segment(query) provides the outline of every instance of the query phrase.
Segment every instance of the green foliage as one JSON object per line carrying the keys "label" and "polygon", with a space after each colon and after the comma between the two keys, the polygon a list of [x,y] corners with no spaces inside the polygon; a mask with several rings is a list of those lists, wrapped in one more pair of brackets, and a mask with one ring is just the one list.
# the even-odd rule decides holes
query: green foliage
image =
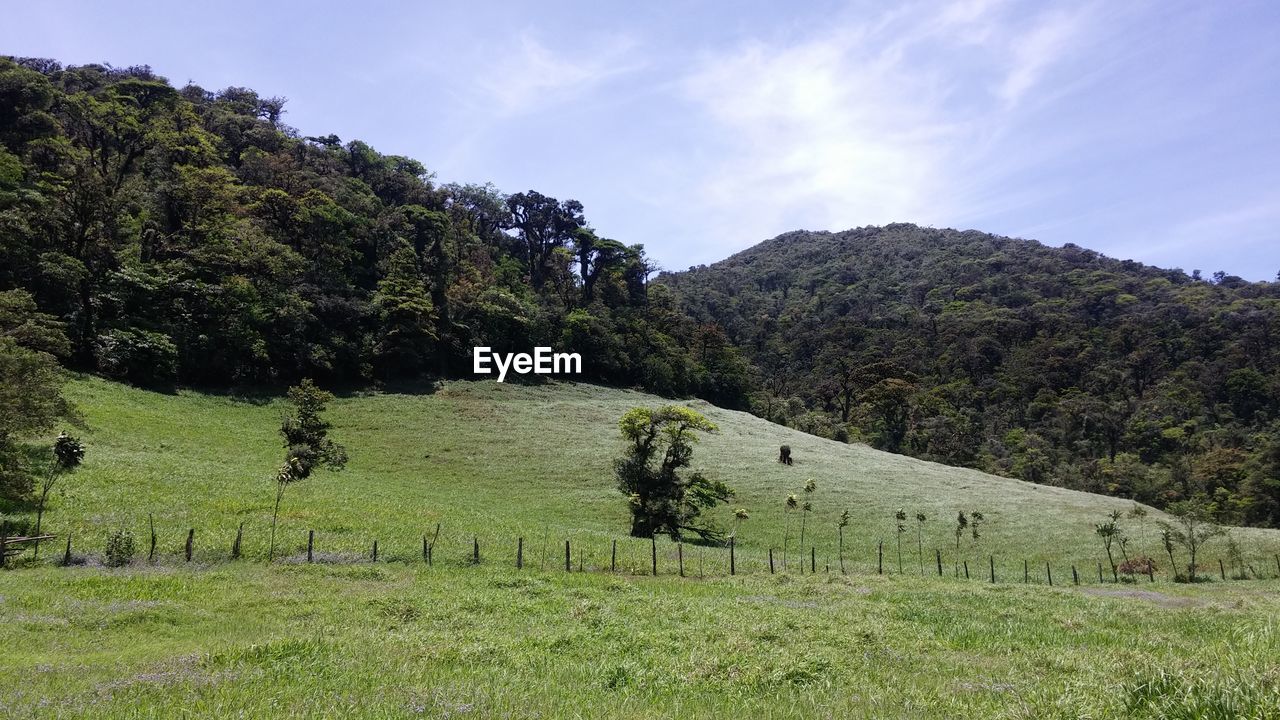
{"label": "green foliage", "polygon": [[104,563],[109,567],[121,567],[129,565],[136,553],[134,537],[131,532],[126,529],[119,529],[110,534],[107,539],[104,554]]}
{"label": "green foliage", "polygon": [[834,233],[792,232],[711,265],[657,277],[693,318],[717,325],[761,372],[752,389],[752,410],[763,417],[832,439],[859,438],[880,449],[1037,482],[1126,497],[1161,508],[1200,492],[1218,500],[1218,521],[1280,527],[1280,383],[1280,283],[1250,283],[1223,275],[1210,284],[1183,273],[1114,260],[1075,246],[1057,248],[985,234],[896,224]]}
{"label": "green foliage", "polygon": [[711,526],[699,521],[702,512],[732,498],[733,490],[724,481],[708,479],[699,472],[681,473],[691,464],[693,445],[698,439],[695,431],[716,432],[716,426],[699,413],[687,407],[669,405],[657,409],[633,408],[618,421],[621,434],[628,443],[627,454],[615,461],[614,468],[619,490],[627,496],[632,519],[630,533],[636,537],[649,537],[663,532],[678,540],[686,530],[708,540],[719,540],[722,534]]}

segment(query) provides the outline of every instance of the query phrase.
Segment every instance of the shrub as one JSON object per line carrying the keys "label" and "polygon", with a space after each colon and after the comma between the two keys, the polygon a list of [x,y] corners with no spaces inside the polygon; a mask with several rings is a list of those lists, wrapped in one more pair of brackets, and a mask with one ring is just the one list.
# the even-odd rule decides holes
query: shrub
{"label": "shrub", "polygon": [[137,329],[117,329],[101,334],[97,340],[98,364],[101,372],[109,377],[141,385],[165,384],[175,379],[178,360],[177,348],[166,334]]}
{"label": "shrub", "polygon": [[114,532],[108,538],[105,551],[106,565],[110,567],[121,567],[127,565],[131,562],[135,552],[134,538],[128,530],[121,529]]}

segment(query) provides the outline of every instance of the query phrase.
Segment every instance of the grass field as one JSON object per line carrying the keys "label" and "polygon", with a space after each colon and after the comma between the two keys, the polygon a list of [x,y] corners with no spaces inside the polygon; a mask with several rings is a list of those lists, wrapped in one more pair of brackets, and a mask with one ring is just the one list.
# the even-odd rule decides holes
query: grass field
{"label": "grass field", "polygon": [[[335,437],[350,450],[348,469],[338,473],[323,472],[287,490],[280,522],[280,540],[286,556],[300,552],[311,529],[322,552],[367,554],[376,539],[386,558],[420,557],[422,536],[440,523],[439,558],[461,561],[469,556],[476,536],[485,554],[514,558],[516,538],[524,536],[530,563],[563,563],[563,540],[581,548],[584,564],[604,565],[613,538],[621,541],[621,563],[648,565],[648,542],[627,540],[627,509],[611,478],[611,461],[623,448],[615,422],[630,407],[665,402],[645,394],[584,385],[523,386],[490,382],[453,382],[431,395],[373,394],[341,398],[330,405]],[[894,512],[902,507],[910,518],[901,542],[904,568],[919,567],[918,549],[923,544],[926,563],[941,549],[948,573],[959,559],[984,568],[995,555],[998,577],[1021,577],[1024,559],[1037,569],[1050,560],[1065,577],[1072,564],[1094,569],[1106,557],[1092,527],[1111,510],[1133,507],[1126,501],[1006,479],[816,438],[740,413],[692,402],[718,424],[721,432],[701,437],[693,464],[739,490],[734,504],[751,511],[736,540],[747,572],[767,570],[766,550],[775,547],[779,567],[789,521],[791,567],[796,564],[800,515],[784,513],[784,499],[811,478],[818,484],[804,538],[822,566],[837,562],[836,518],[847,508],[854,519],[845,532],[848,567],[864,572],[876,568],[876,543],[885,541],[886,567],[898,569]],[[69,496],[55,500],[46,526],[61,536],[70,530],[84,552],[101,553],[107,532],[123,526],[145,543],[149,513],[154,515],[162,555],[180,553],[189,527],[197,530],[196,555],[208,560],[227,555],[238,526],[244,522],[246,558],[266,558],[274,490],[271,478],[283,455],[276,432],[283,406],[192,393],[156,394],[92,378],[72,383],[69,392],[88,418],[86,465],[65,481]],[[1238,528],[1232,531],[1257,572],[1275,575],[1280,532]],[[1142,524],[1130,520],[1124,529],[1134,540],[1129,553],[1154,556],[1167,569],[1153,513]],[[982,511],[987,519],[979,542],[966,535],[956,548],[953,519],[958,511]],[[1213,571],[1227,544],[1217,539],[1203,555],[1206,568]],[[790,467],[776,463],[777,447],[790,444],[797,462]],[[724,551],[705,550],[707,566],[727,565]],[[660,548],[665,568],[674,563],[675,549],[665,542]],[[917,511],[928,515],[918,544],[914,516]],[[727,507],[716,518],[724,528],[733,525]]]}
{"label": "grass field", "polygon": [[[288,491],[281,520],[283,560],[266,564],[281,404],[185,392],[168,396],[83,377],[68,388],[88,419],[86,461],[46,515],[46,529],[74,539],[80,567],[53,567],[62,545],[46,546],[39,563],[21,558],[0,582],[0,717],[447,717],[576,718],[1109,717],[1280,718],[1280,582],[1276,577],[1277,531],[1232,529],[1261,580],[1184,585],[1167,582],[1165,561],[1155,582],[1097,583],[1096,564],[1105,558],[1092,526],[1124,501],[1018,482],[814,438],[738,413],[692,403],[721,427],[698,444],[694,465],[738,488],[737,505],[753,513],[738,531],[738,575],[729,578],[724,548],[683,546],[687,578],[675,577],[678,546],[660,541],[660,577],[650,577],[650,542],[625,538],[626,506],[611,482],[610,462],[620,449],[615,422],[630,407],[664,402],[644,394],[573,384],[526,386],[455,382],[430,395],[367,394],[340,398],[330,406],[335,436],[351,453],[347,471],[317,474]],[[788,523],[782,501],[811,478],[817,483],[804,544],[815,548],[819,574],[798,574],[798,515],[790,518],[791,568],[769,575],[766,551],[782,546]],[[145,552],[150,514],[159,534],[158,560],[113,570],[98,565],[107,533],[127,527]],[[956,549],[953,520],[956,511],[982,511],[988,519],[979,543],[966,536]],[[1154,512],[1143,524],[1128,522],[1133,554],[1158,554]],[[847,576],[838,571],[835,525],[845,508],[854,519],[846,531]],[[901,506],[912,519],[902,541],[904,573],[899,574],[893,512]],[[422,535],[442,527],[430,568],[421,559]],[[307,530],[315,529],[320,563],[301,562]],[[921,577],[913,517],[927,513],[922,538],[926,567]],[[245,560],[229,562],[230,544],[243,522]],[[1204,554],[1206,571],[1215,570],[1226,544],[1217,539]],[[188,528],[197,530],[194,562],[180,558]],[[795,466],[774,461],[782,443],[792,446]],[[525,538],[525,569],[513,568],[518,537]],[[612,541],[619,540],[619,571],[607,572]],[[876,544],[886,542],[885,575],[877,575]],[[933,550],[946,554],[945,577],[936,577]],[[571,540],[573,573],[564,572],[564,540]],[[973,579],[953,577],[959,561],[970,563]],[[380,563],[367,560],[374,539],[380,544]],[[1071,584],[1071,565],[1080,566],[1082,586]],[[482,548],[480,565],[470,564],[474,541]],[[1046,586],[1045,562],[1052,566],[1057,586]],[[993,557],[1000,583],[988,582]]]}
{"label": "grass field", "polygon": [[906,576],[760,576],[698,580],[498,568],[436,568],[399,564],[265,566],[251,563],[198,569],[138,568],[114,571],[46,568],[1,575],[0,707],[5,717],[386,717],[581,718],[1106,717],[1265,718],[1280,715],[1280,604],[1276,581],[1169,587],[1143,593],[1131,588],[1052,588]]}

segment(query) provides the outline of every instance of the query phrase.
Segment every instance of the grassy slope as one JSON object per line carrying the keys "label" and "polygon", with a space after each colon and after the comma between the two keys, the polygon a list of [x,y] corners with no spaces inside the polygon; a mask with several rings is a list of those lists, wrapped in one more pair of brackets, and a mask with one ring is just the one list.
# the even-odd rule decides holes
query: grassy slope
{"label": "grassy slope", "polygon": [[[147,512],[156,512],[162,563],[119,570],[41,567],[0,574],[0,717],[728,717],[1261,717],[1280,713],[1280,581],[1062,588],[1065,561],[1095,558],[1090,524],[1117,501],[993,478],[807,437],[742,414],[704,407],[723,429],[698,447],[698,464],[739,486],[740,503],[756,511],[741,533],[749,575],[675,579],[669,545],[663,547],[664,577],[562,572],[559,539],[571,535],[597,565],[627,519],[607,472],[616,444],[612,422],[627,408],[656,398],[587,386],[525,387],[456,382],[436,395],[345,397],[332,406],[338,435],[352,451],[348,472],[318,475],[290,491],[284,523],[291,553],[314,526],[325,550],[361,553],[374,536],[393,557],[415,558],[422,529],[440,519],[446,527],[436,565],[175,562],[186,527],[197,526],[199,560],[223,560],[236,524],[246,522],[248,556],[263,556],[272,495],[267,478],[280,454],[273,432],[281,408],[193,394],[162,396],[86,378],[70,388],[90,420],[88,461],[48,519],[55,533],[71,528],[95,554],[107,529],[125,524],[143,537]],[[1041,554],[1059,562],[1059,587],[873,574],[871,546],[891,529],[897,505],[937,514],[977,508],[992,518],[983,547],[1000,555],[1002,576],[1020,574],[1022,555]],[[816,525],[825,551],[837,512],[847,505],[855,515],[850,576],[766,575],[760,552],[782,536],[781,498],[809,477],[818,481]],[[1259,564],[1275,546],[1275,533],[1237,531]],[[530,566],[522,572],[510,568],[510,540],[520,532],[530,539]],[[647,544],[623,544],[623,563],[639,572],[647,562]],[[465,568],[472,530],[482,529],[485,563]],[[799,463],[787,469],[772,461],[779,442],[792,445]],[[950,546],[949,525],[931,520],[928,544]],[[546,571],[537,570],[543,532],[551,538]],[[708,550],[703,558],[711,575],[724,553]],[[700,551],[688,548],[689,572],[695,575]]]}
{"label": "grassy slope", "polygon": [[[322,551],[365,552],[377,538],[385,555],[411,557],[419,554],[422,533],[442,522],[442,557],[465,558],[476,534],[486,555],[513,556],[516,535],[524,535],[532,562],[563,562],[563,539],[574,539],[593,564],[603,563],[610,538],[622,538],[622,561],[638,566],[646,560],[647,544],[628,541],[625,505],[611,481],[610,461],[620,448],[615,422],[630,406],[662,404],[662,399],[639,393],[575,384],[523,386],[485,382],[454,382],[432,395],[375,394],[338,399],[331,408],[335,437],[349,447],[350,467],[341,473],[320,473],[287,491],[279,535],[289,554],[303,546],[306,529],[316,529]],[[738,532],[747,568],[763,568],[765,549],[784,543],[783,499],[812,477],[817,483],[805,545],[816,544],[820,564],[835,556],[835,519],[847,507],[855,517],[845,536],[851,565],[865,571],[874,564],[876,541],[886,540],[886,565],[895,567],[893,511],[902,506],[912,518],[903,541],[904,564],[915,563],[915,511],[925,511],[924,552],[941,547],[948,561],[957,556],[953,532],[956,510],[980,510],[989,518],[980,547],[965,537],[959,554],[975,566],[994,553],[1000,576],[1021,575],[1024,557],[1037,566],[1051,559],[1065,577],[1072,562],[1088,568],[1104,557],[1092,528],[1111,508],[1129,509],[1125,501],[1005,479],[812,437],[750,416],[694,402],[720,426],[720,433],[704,436],[695,453],[695,465],[733,485],[752,516]],[[155,513],[162,553],[178,553],[188,527],[197,528],[197,553],[225,556],[238,523],[245,522],[245,555],[265,556],[274,493],[269,478],[282,454],[275,431],[283,407],[191,393],[167,397],[91,378],[72,383],[69,393],[87,414],[89,451],[84,468],[65,482],[71,495],[56,502],[47,526],[60,534],[70,528],[86,550],[99,553],[107,530],[122,525],[145,539],[147,513]],[[1240,528],[1233,531],[1255,566],[1274,572],[1280,532]],[[1159,557],[1154,514],[1142,526],[1132,521],[1127,527],[1136,551]],[[789,468],[775,462],[778,444],[791,445],[797,463]],[[1216,540],[1205,558],[1213,565],[1226,544]],[[793,562],[799,523],[795,515],[790,533]],[[723,552],[712,552],[704,563],[724,563]]]}

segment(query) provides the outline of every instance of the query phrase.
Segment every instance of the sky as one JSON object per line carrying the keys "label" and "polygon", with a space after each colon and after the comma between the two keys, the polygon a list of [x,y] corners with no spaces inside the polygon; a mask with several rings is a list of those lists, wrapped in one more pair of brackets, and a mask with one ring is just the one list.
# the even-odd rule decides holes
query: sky
{"label": "sky", "polygon": [[288,99],[285,121],[303,134],[364,140],[381,152],[416,157],[442,182],[493,183],[504,192],[530,190],[581,202],[599,235],[643,245],[664,270],[710,263],[790,229],[838,230],[895,222],[978,230],[1088,248],[1150,264],[1273,281],[1280,267],[1280,3],[1271,0],[1216,3],[1142,0],[1055,3],[982,0],[915,2],[557,2],[84,2],[6,2],[0,21],[0,54],[51,57],[67,64],[148,65],[178,86],[191,81],[211,91],[236,85]]}

